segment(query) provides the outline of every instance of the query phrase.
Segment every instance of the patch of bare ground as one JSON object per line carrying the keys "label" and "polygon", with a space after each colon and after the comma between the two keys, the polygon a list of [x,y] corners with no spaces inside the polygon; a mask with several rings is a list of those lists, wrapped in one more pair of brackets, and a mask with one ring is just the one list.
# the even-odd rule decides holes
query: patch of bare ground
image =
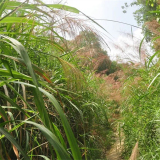
{"label": "patch of bare ground", "polygon": [[[105,80],[101,87],[104,89],[105,88],[108,99],[108,100],[113,101],[115,106],[111,106],[109,109],[111,113],[111,115],[109,121],[112,127],[114,133],[113,138],[113,144],[110,148],[110,149],[106,151],[106,159],[109,160],[123,160],[121,154],[122,156],[123,145],[124,143],[123,134],[124,133],[119,131],[119,121],[121,117],[120,116],[120,112],[119,107],[122,101],[121,91],[121,87],[123,87],[123,82],[125,78],[125,75],[123,71],[121,70],[119,70],[107,76],[106,74],[97,74],[97,77],[99,77]],[[116,105],[117,103],[117,107]]]}
{"label": "patch of bare ground", "polygon": [[123,160],[122,155],[121,157],[123,149],[124,139],[123,131],[121,130],[119,120],[120,122],[121,117],[119,112],[114,112],[109,120],[110,123],[113,130],[113,135],[112,140],[113,138],[113,143],[109,150],[107,150],[106,155],[106,159],[109,160]]}
{"label": "patch of bare ground", "polygon": [[106,153],[106,159],[109,160],[123,160],[121,156],[122,154],[124,139],[122,138],[123,136],[122,132],[121,135],[119,134],[118,127],[117,127],[115,132],[114,133],[114,138],[113,136],[114,142],[114,143],[111,147]]}

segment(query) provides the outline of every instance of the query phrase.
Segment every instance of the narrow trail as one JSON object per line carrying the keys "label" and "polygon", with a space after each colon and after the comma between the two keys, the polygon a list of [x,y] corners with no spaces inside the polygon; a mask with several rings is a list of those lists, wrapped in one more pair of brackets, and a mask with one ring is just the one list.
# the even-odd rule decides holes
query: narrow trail
{"label": "narrow trail", "polygon": [[114,140],[115,142],[110,149],[110,150],[107,151],[106,156],[107,160],[123,160],[121,157],[123,146],[123,140],[124,139],[120,140],[118,132],[116,132],[114,136]]}
{"label": "narrow trail", "polygon": [[121,87],[123,87],[123,82],[126,77],[124,72],[121,70],[119,70],[106,76],[105,74],[97,74],[97,77],[100,77],[105,80],[106,83],[103,84],[103,88],[106,88],[108,95],[109,99],[116,103],[115,104],[115,107],[114,105],[109,108],[110,112],[111,112],[111,116],[109,120],[109,122],[111,125],[113,131],[113,135],[112,139],[114,143],[113,144],[110,149],[106,151],[106,159],[109,160],[123,160],[121,156],[122,154],[124,139],[123,139],[119,137],[124,137],[123,133],[122,132],[120,136],[119,133],[119,122],[117,122],[121,119],[120,110],[119,105],[120,107],[123,97],[122,99],[121,92]]}
{"label": "narrow trail", "polygon": [[119,124],[118,120],[120,120],[120,114],[118,113],[119,114],[115,114],[113,115],[115,119],[111,120],[113,122],[112,125],[113,123],[112,129],[113,127],[113,133],[114,131],[113,138],[114,143],[111,147],[106,153],[106,159],[109,160],[123,160],[123,158],[121,157],[123,149],[124,140],[124,136],[122,130],[120,133],[119,128]]}

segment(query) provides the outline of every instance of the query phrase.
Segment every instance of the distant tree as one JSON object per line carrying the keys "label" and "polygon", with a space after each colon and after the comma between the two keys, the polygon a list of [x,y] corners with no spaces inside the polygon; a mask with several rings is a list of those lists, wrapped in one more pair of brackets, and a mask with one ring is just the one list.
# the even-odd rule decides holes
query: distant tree
{"label": "distant tree", "polygon": [[145,22],[155,19],[155,16],[158,14],[151,14],[150,11],[155,11],[157,9],[158,5],[157,0],[135,0],[129,4],[127,3],[124,4],[124,6],[122,6],[123,12],[126,13],[128,8],[133,6],[135,5],[139,6],[139,9],[134,12],[134,16],[137,21],[138,25],[143,26]]}
{"label": "distant tree", "polygon": [[[134,16],[138,24],[138,25],[142,26],[143,30],[143,34],[145,35],[145,38],[147,42],[151,41],[154,37],[159,36],[159,31],[160,27],[159,23],[160,19],[160,12],[155,10],[159,10],[160,8],[160,0],[135,0],[129,4],[125,3],[124,7],[123,5],[122,8],[124,13],[128,12],[127,11],[128,7],[135,5],[139,6],[139,9],[134,12]],[[160,43],[155,42],[155,48],[158,49],[160,48]]]}
{"label": "distant tree", "polygon": [[101,44],[102,44],[104,40],[95,32],[94,31],[84,30],[86,31],[81,31],[79,35],[75,37],[74,42],[75,43],[76,43],[78,47],[84,47],[85,50],[89,50],[90,49],[94,50],[94,52],[100,52],[106,55],[107,55],[107,51],[103,49]]}
{"label": "distant tree", "polygon": [[78,48],[82,48],[75,54],[81,59],[80,63],[82,63],[82,66],[87,67],[88,67],[92,70],[96,71],[96,73],[107,74],[113,73],[114,72],[118,69],[117,64],[117,63],[111,61],[108,55],[107,56],[107,51],[103,49],[102,45],[101,45],[103,41],[99,36],[98,34],[92,31],[85,30],[85,31],[80,32],[80,34],[79,35],[75,37],[75,39],[71,41],[71,45],[74,47],[75,47],[75,43],[78,47]]}

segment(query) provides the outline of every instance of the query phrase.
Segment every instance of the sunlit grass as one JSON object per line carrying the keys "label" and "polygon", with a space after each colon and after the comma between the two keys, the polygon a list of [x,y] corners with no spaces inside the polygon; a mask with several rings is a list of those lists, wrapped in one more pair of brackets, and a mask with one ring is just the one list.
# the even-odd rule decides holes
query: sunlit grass
{"label": "sunlit grass", "polygon": [[59,4],[46,5],[40,1],[34,1],[34,4],[26,1],[23,3],[15,1],[5,0],[0,3],[0,13],[1,17],[0,22],[0,95],[0,119],[1,123],[0,130],[1,133],[0,138],[0,155],[1,159],[39,159],[40,157],[44,159],[85,159],[100,158],[102,155],[102,149],[111,143],[109,137],[111,136],[109,131],[110,127],[108,122],[106,101],[96,94],[96,89],[98,86],[94,78],[90,77],[84,72],[80,71],[77,60],[73,58],[73,52],[66,50],[66,43],[65,36],[77,34],[77,30],[86,29],[90,30],[91,28],[83,24],[82,21],[76,21],[70,17],[65,16],[69,11],[77,15],[80,11],[72,7],[66,6]]}

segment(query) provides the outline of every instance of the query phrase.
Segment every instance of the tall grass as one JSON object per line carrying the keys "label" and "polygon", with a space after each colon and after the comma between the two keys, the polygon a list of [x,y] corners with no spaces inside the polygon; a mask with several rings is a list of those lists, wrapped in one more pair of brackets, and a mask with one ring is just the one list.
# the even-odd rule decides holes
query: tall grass
{"label": "tall grass", "polygon": [[[158,57],[159,51],[157,51],[145,61],[145,65],[136,69],[131,67],[130,75],[125,82],[124,89],[124,95],[126,99],[122,106],[122,116],[123,114],[122,126],[125,138],[124,149],[124,154],[123,152],[124,159],[128,159],[132,152],[132,156],[135,149],[135,144],[138,144],[138,147],[136,147],[136,154],[139,152],[137,159],[147,159],[145,160],[153,159],[157,160],[160,159],[160,154],[159,139],[160,135],[159,128],[160,127],[159,122],[160,113],[159,110],[159,92],[160,94],[159,85],[159,70],[160,62]],[[153,59],[156,57],[156,60]],[[140,47],[141,47],[141,42]]]}
{"label": "tall grass", "polygon": [[154,159],[159,159],[159,130],[159,100],[158,96],[159,92],[158,85],[158,80],[155,80],[154,84],[149,88],[148,88],[151,83],[152,79],[156,76],[156,72],[159,70],[155,70],[155,65],[148,70],[144,69],[139,69],[138,71],[134,71],[134,76],[130,77],[127,83],[126,84],[127,89],[125,89],[125,93],[128,97],[126,101],[123,105],[123,114],[124,118],[122,127],[125,135],[125,150],[124,154],[126,158],[129,157],[134,146],[137,141],[139,142],[139,150],[140,154],[139,159]]}
{"label": "tall grass", "polygon": [[[38,0],[33,2],[25,1],[23,2],[4,0],[0,3],[0,58],[0,122],[0,151],[0,159],[76,159],[74,160],[85,159],[100,158],[102,153],[99,148],[109,144],[108,135],[104,135],[109,131],[109,126],[107,117],[106,102],[96,95],[94,80],[78,70],[77,67],[78,63],[71,54],[73,52],[66,50],[67,46],[65,36],[74,36],[79,30],[84,29],[90,30],[91,28],[83,24],[81,20],[77,21],[73,17],[69,17],[69,12],[76,14],[81,13],[78,9],[60,4],[45,4]],[[104,129],[103,135],[99,132]]]}

